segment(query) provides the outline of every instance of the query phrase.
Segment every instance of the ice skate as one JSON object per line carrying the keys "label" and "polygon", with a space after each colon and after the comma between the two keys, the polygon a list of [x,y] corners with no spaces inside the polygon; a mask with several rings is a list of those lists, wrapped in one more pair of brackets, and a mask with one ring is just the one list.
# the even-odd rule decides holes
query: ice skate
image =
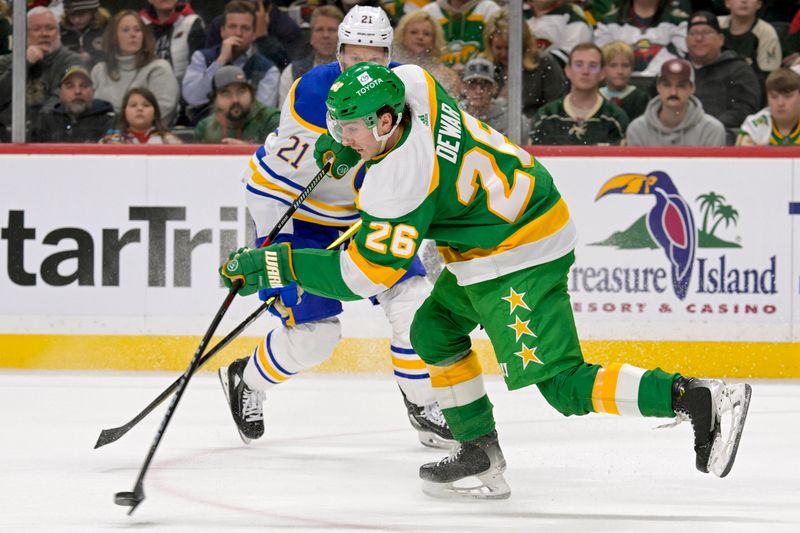
{"label": "ice skate", "polygon": [[496,430],[488,434],[468,442],[458,443],[449,456],[437,462],[424,464],[420,468],[420,476],[423,481],[423,493],[433,497],[447,499],[506,499],[510,497],[510,489],[503,476],[506,467],[506,463],[499,445]]}
{"label": "ice skate", "polygon": [[250,443],[252,439],[259,439],[264,434],[263,408],[262,403],[265,397],[264,391],[250,389],[245,383],[242,377],[249,358],[243,358],[235,361],[228,367],[221,367],[218,372],[222,387],[242,441],[246,444]]}
{"label": "ice skate", "polygon": [[724,381],[713,379],[686,378],[681,377],[673,383],[673,409],[677,415],[676,424],[687,419],[691,421],[695,437],[696,467],[702,472],[710,472],[719,477],[724,477],[730,472],[735,459],[748,411],[751,395],[751,387],[746,384],[727,385]]}
{"label": "ice skate", "polygon": [[418,437],[421,443],[428,447],[440,449],[451,449],[456,443],[439,406],[435,402],[425,406],[419,406],[410,402],[403,393],[404,402],[407,409],[409,420],[411,424],[418,432]]}

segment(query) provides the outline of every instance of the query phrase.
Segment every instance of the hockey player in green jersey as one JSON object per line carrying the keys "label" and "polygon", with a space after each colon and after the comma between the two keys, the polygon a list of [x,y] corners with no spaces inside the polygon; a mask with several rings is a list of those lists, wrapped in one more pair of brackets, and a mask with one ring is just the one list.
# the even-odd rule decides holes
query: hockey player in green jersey
{"label": "hockey player in green jersey", "polygon": [[471,350],[470,332],[480,325],[486,329],[509,390],[536,385],[549,403],[566,416],[594,412],[691,420],[697,469],[725,477],[733,464],[749,404],[750,387],[620,364],[605,367],[584,363],[567,290],[567,274],[575,256],[576,230],[566,205],[547,170],[528,153],[491,128],[458,109],[456,104],[422,68],[410,65],[391,70],[375,64],[359,64],[340,74],[327,96],[329,135],[320,136],[315,152],[318,164],[335,156],[334,168],[365,164],[366,173],[356,201],[364,224],[345,251],[302,250],[283,244],[242,251],[219,269],[228,287],[239,278],[242,295],[295,282],[310,293],[346,300],[362,299],[392,286],[402,275],[424,237],[436,240],[447,263],[429,298],[417,310],[412,327],[412,344],[428,367],[437,400],[458,444],[448,457],[420,468],[424,492],[437,497],[493,499],[509,498],[510,490],[502,474],[506,467],[477,355]]}

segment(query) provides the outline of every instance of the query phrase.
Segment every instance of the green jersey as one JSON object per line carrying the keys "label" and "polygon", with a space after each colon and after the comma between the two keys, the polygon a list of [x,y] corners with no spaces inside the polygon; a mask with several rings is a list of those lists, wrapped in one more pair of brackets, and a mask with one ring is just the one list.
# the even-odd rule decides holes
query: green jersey
{"label": "green jersey", "polygon": [[561,257],[574,249],[576,232],[567,208],[547,170],[528,152],[510,142],[506,137],[457,108],[457,103],[423,69],[413,64],[393,69],[405,85],[407,102],[414,116],[396,144],[390,151],[364,163],[367,171],[355,201],[364,223],[345,252],[298,250],[293,254],[293,266],[303,288],[317,294],[340,299],[353,299],[371,296],[389,288],[404,275],[423,238],[436,240],[449,269],[463,286],[478,283]]}
{"label": "green jersey", "polygon": [[445,40],[445,49],[442,54],[441,60],[445,65],[464,64],[477,53],[483,51],[483,34],[485,25],[491,17],[500,11],[500,7],[492,0],[481,0],[471,3],[471,7],[463,11],[457,11],[453,9],[443,9],[439,3],[433,2],[422,7],[443,29]]}

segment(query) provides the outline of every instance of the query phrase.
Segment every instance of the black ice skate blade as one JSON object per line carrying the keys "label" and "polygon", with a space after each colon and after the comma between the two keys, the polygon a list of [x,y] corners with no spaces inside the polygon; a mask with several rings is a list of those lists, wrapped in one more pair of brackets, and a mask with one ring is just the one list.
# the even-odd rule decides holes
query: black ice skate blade
{"label": "black ice skate blade", "polygon": [[114,495],[114,503],[118,505],[130,507],[128,515],[131,515],[138,506],[145,498],[143,491],[138,490],[134,492],[125,491],[119,492]]}
{"label": "black ice skate blade", "polygon": [[732,469],[736,456],[740,442],[749,408],[750,401],[752,393],[752,390],[749,384],[745,384],[745,399],[742,406],[742,412],[740,428],[740,432],[734,444],[730,459],[726,467],[719,477],[722,478],[726,477]]}

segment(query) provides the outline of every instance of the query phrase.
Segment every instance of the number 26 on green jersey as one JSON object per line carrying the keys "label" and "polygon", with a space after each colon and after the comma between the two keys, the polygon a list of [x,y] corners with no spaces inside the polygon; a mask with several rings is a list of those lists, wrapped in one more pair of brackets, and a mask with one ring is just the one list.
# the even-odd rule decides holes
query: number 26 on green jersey
{"label": "number 26 on green jersey", "polygon": [[[375,221],[369,223],[369,228],[373,231],[366,236],[365,244],[366,248],[374,252],[382,254],[386,254],[387,250],[396,257],[406,259],[413,257],[416,250],[416,239],[420,236],[417,229],[407,224],[399,224],[393,228],[389,222]],[[388,246],[385,241],[389,241]]]}

